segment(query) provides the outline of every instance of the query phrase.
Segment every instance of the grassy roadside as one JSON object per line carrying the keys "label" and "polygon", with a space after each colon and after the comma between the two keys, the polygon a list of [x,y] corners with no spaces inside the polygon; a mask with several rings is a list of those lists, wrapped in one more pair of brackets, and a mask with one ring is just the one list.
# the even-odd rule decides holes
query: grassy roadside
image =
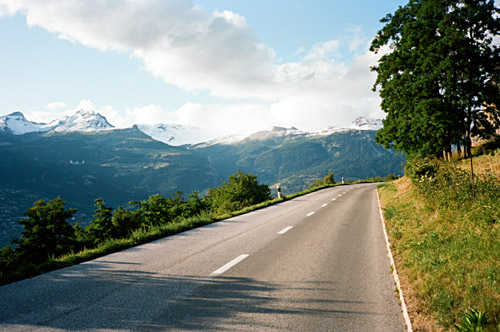
{"label": "grassy roadside", "polygon": [[[340,185],[342,183],[326,184],[319,181],[319,185],[314,186],[304,191],[284,196],[283,198],[270,200],[254,205],[245,208],[241,210],[220,215],[216,215],[212,212],[208,211],[202,211],[199,215],[182,220],[173,221],[163,224],[137,229],[131,232],[129,237],[121,238],[115,238],[109,239],[101,243],[95,248],[78,251],[51,258],[47,261],[40,264],[26,263],[14,271],[3,273],[0,269],[0,285],[6,284],[35,276],[47,272],[77,264],[94,259],[116,252],[152,241],[216,222],[264,208],[275,204],[323,189]],[[375,178],[369,178],[353,182],[345,183],[348,184],[385,181],[396,177],[392,175],[384,179],[379,177]]]}
{"label": "grassy roadside", "polygon": [[164,237],[173,235],[199,227],[264,208],[283,201],[339,184],[321,185],[301,192],[288,195],[280,199],[274,199],[250,206],[238,211],[231,212],[220,215],[215,215],[211,212],[205,211],[196,216],[181,220],[146,228],[142,228],[135,230],[127,238],[109,239],[101,243],[95,248],[74,252],[51,258],[47,261],[39,265],[29,263],[25,264],[18,270],[8,273],[2,273],[0,270],[0,285],[6,284],[35,276],[47,272],[77,264],[94,259],[129,248],[156,240]]}
{"label": "grassy roadside", "polygon": [[500,161],[500,156],[485,156],[473,159],[477,177],[477,196],[473,199],[470,194],[470,179],[465,171],[466,163],[457,163],[452,170],[449,166],[433,165],[435,173],[422,175],[412,181],[407,177],[379,186],[379,193],[393,252],[412,322],[415,331],[451,331],[460,330],[453,326],[465,327],[465,314],[475,310],[486,314],[486,318],[489,322],[484,329],[466,329],[462,331],[500,331],[500,267],[500,186],[497,173],[492,173]]}

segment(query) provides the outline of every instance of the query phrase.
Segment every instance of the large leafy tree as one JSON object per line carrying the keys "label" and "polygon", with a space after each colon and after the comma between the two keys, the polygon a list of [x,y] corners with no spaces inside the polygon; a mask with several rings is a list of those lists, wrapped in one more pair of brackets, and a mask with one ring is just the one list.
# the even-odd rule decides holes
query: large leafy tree
{"label": "large leafy tree", "polygon": [[449,153],[453,144],[468,146],[470,152],[471,135],[488,136],[494,128],[492,119],[498,118],[498,111],[495,105],[499,105],[497,84],[499,80],[500,56],[498,48],[493,42],[493,38],[499,34],[500,26],[499,11],[492,0],[410,0],[406,6],[400,8],[393,14],[389,14],[380,21],[386,25],[378,32],[369,49],[377,54],[385,46],[389,46],[389,51],[381,57],[377,65],[372,68],[378,75],[373,89],[378,89],[382,100],[381,108],[387,113],[383,128],[377,134],[376,139],[378,143],[395,148],[408,154],[439,155],[442,151]]}

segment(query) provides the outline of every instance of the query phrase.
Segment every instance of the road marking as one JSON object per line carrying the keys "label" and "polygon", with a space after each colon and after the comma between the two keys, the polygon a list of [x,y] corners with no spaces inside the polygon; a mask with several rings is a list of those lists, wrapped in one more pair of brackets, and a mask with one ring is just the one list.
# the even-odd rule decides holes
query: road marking
{"label": "road marking", "polygon": [[213,272],[212,275],[219,275],[225,272],[240,262],[245,259],[250,255],[246,254],[242,254],[225,265]]}
{"label": "road marking", "polygon": [[283,235],[284,234],[293,228],[293,226],[289,226],[285,228],[279,232],[278,233],[279,235]]}
{"label": "road marking", "polygon": [[398,290],[400,303],[402,308],[403,314],[404,319],[407,327],[407,332],[413,332],[412,324],[409,316],[404,296],[403,291],[401,287],[399,276],[396,268],[394,259],[392,253],[391,246],[389,240],[384,217],[380,203],[380,199],[378,189],[377,191],[377,197],[379,212],[385,239],[386,244],[387,254],[389,258],[392,270],[392,274]]}
{"label": "road marking", "polygon": [[305,216],[309,217],[315,214],[315,211],[309,213]]}
{"label": "road marking", "polygon": [[335,201],[336,199],[337,198],[332,198],[332,201]]}
{"label": "road marking", "polygon": [[325,207],[329,204],[326,203],[321,206],[324,207]]}
{"label": "road marking", "polygon": [[343,194],[339,194],[338,197],[341,197],[342,195]]}

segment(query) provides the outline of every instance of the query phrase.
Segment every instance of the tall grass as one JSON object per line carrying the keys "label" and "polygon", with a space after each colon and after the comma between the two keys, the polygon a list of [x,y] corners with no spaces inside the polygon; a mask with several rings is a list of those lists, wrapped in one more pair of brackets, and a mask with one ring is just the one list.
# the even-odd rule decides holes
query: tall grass
{"label": "tall grass", "polygon": [[500,321],[500,182],[495,174],[488,172],[479,172],[475,179],[476,196],[473,197],[471,178],[468,172],[456,166],[435,161],[420,161],[420,165],[410,164],[406,171],[412,176],[412,182],[407,178],[381,187],[380,191],[385,210],[388,232],[392,239],[392,245],[396,255],[401,258],[401,267],[407,275],[421,311],[425,311],[436,320],[443,329],[452,329],[455,324],[459,328],[463,325],[464,314],[476,311],[484,314],[488,324],[484,327],[484,331],[495,331]]}

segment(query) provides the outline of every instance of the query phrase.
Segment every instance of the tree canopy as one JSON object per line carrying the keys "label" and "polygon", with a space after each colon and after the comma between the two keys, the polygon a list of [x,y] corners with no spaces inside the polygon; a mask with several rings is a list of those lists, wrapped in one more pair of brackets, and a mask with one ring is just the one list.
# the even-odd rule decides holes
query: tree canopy
{"label": "tree canopy", "polygon": [[52,255],[59,255],[71,249],[75,243],[73,227],[66,221],[72,217],[78,210],[72,208],[64,209],[65,202],[59,197],[47,202],[43,200],[36,201],[33,207],[27,210],[25,214],[26,218],[18,221],[24,228],[22,235],[20,240],[16,241],[19,245],[19,250],[22,256],[29,257],[29,260],[37,263],[45,260]]}
{"label": "tree canopy", "polygon": [[378,75],[373,89],[378,90],[382,100],[381,109],[388,114],[383,121],[384,126],[377,134],[376,139],[378,143],[409,154],[437,155],[443,152],[450,153],[452,145],[465,146],[470,155],[471,135],[487,137],[493,133],[499,118],[499,98],[500,52],[493,39],[499,35],[500,27],[499,9],[495,8],[493,0],[410,0],[407,4],[381,20],[385,25],[377,34],[369,49],[376,53],[389,49],[372,69]]}
{"label": "tree canopy", "polygon": [[257,177],[249,173],[246,174],[239,170],[235,174],[231,175],[228,182],[224,181],[222,185],[214,189],[214,188],[209,189],[207,199],[209,200],[212,210],[217,213],[224,213],[238,210],[248,206],[262,202],[272,198],[269,187],[266,184],[258,184]]}

